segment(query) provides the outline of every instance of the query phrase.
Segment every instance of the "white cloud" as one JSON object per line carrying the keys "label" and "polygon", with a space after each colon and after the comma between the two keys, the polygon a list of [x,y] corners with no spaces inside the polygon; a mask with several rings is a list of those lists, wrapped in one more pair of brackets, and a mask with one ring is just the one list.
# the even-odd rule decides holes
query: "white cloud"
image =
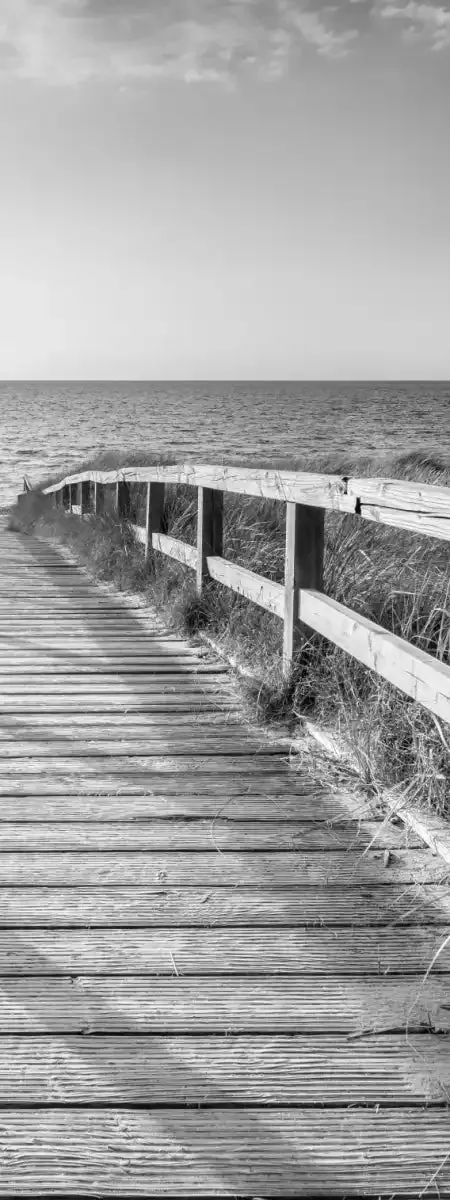
{"label": "white cloud", "polygon": [[292,9],[291,16],[293,23],[304,39],[315,47],[319,53],[328,57],[343,57],[348,51],[349,44],[358,37],[357,31],[352,29],[337,32],[326,26],[321,18],[316,12],[310,10]]}
{"label": "white cloud", "polygon": [[379,10],[380,16],[386,20],[394,20],[406,23],[404,33],[408,40],[415,40],[419,37],[423,37],[429,41],[433,49],[438,50],[450,47],[450,8],[443,5],[423,3],[418,0],[408,0],[407,4],[385,3]]}
{"label": "white cloud", "polygon": [[336,29],[335,9],[322,10],[321,16],[304,6],[303,0],[0,0],[0,71],[54,84],[76,84],[90,79],[126,81],[170,77],[190,82],[206,81],[232,84],[242,71],[251,71],[266,79],[277,79],[287,71],[290,58],[298,54],[305,42],[326,57],[343,57],[358,34],[353,30]]}

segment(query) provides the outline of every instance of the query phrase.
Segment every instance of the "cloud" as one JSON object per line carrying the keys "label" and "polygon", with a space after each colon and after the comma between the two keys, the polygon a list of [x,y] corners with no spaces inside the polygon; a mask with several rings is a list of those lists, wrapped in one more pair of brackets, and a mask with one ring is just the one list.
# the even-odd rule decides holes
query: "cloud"
{"label": "cloud", "polygon": [[291,6],[290,15],[293,25],[300,33],[303,39],[315,47],[318,53],[330,57],[344,57],[348,52],[349,44],[358,37],[357,31],[353,29],[338,32],[327,26],[316,11],[304,10]]}
{"label": "cloud", "polygon": [[433,49],[438,50],[450,47],[450,8],[432,3],[423,3],[418,0],[408,0],[407,4],[385,3],[379,10],[379,15],[385,20],[395,20],[405,23],[404,33],[408,40],[415,40],[420,37],[424,38],[429,41]]}
{"label": "cloud", "polygon": [[171,78],[192,82],[204,81],[231,84],[244,72],[252,72],[265,80],[276,79],[283,75],[306,44],[320,55],[330,58],[346,55],[358,33],[342,26],[342,11],[326,5],[321,9],[307,7],[308,0],[0,0],[0,72],[55,84],[76,84],[90,80],[115,80],[119,82]]}

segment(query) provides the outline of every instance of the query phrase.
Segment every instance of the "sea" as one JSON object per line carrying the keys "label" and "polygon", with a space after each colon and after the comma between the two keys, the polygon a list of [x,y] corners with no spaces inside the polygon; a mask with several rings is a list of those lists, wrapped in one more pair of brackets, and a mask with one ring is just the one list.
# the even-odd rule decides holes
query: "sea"
{"label": "sea", "polygon": [[0,382],[0,429],[2,456],[0,479],[0,507],[6,508],[22,489],[24,474],[34,486],[50,474],[75,470],[81,461],[104,450],[168,452],[178,459],[195,456],[202,462],[220,463],[226,456],[250,465],[255,460],[287,466],[301,459],[313,468],[320,458],[336,456],[343,464],[368,457],[392,458],[415,451],[450,463],[450,382],[336,382]]}

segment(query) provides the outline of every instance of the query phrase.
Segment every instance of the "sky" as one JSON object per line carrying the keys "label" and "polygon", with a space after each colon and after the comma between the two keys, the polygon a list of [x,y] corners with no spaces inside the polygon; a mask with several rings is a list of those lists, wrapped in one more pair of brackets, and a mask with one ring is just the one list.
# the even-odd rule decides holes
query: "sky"
{"label": "sky", "polygon": [[450,0],[337,0],[69,0],[0,0],[0,379],[449,379],[450,369]]}

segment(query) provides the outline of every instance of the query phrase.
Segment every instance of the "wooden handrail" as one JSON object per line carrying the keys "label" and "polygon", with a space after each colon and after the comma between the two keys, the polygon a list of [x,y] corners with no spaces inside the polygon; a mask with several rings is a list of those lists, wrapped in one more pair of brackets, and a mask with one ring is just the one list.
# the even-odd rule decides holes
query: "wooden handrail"
{"label": "wooden handrail", "polygon": [[[323,594],[324,510],[353,514],[364,519],[448,541],[450,537],[450,488],[382,478],[357,478],[315,473],[187,463],[178,465],[124,468],[119,471],[87,471],[71,475],[43,489],[72,512],[87,516],[90,485],[94,484],[94,512],[101,512],[104,487],[115,487],[115,506],[122,518],[130,516],[130,491],[133,485],[147,483],[146,526],[132,525],[137,542],[149,553],[150,548],[173,558],[197,573],[197,593],[201,594],[207,578],[212,578],[280,617],[284,622],[283,671],[288,677],[302,630],[318,632],[450,724],[450,667]],[[223,558],[223,492],[279,500],[286,505],[285,585],[271,581]],[[167,484],[190,485],[198,490],[197,548],[170,536],[163,532],[164,491]]]}

